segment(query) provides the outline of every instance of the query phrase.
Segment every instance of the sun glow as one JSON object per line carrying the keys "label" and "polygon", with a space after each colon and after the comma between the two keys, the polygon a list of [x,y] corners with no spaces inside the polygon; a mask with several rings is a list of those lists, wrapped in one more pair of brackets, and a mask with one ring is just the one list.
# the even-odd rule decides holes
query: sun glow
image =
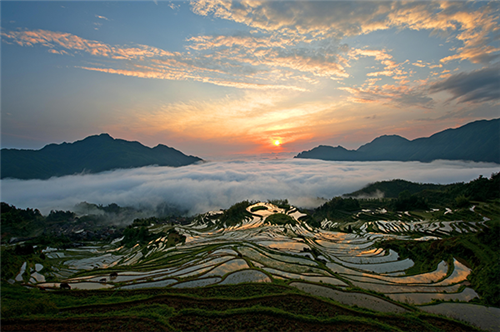
{"label": "sun glow", "polygon": [[276,140],[272,143],[276,146],[279,146],[281,144],[280,140]]}

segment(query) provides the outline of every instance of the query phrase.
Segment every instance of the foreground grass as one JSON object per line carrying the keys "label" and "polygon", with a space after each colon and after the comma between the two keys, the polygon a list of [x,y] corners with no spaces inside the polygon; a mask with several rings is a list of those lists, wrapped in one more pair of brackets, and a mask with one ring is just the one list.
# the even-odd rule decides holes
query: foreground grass
{"label": "foreground grass", "polygon": [[229,330],[284,331],[306,330],[325,331],[470,331],[477,330],[469,325],[417,311],[411,311],[403,315],[385,314],[339,304],[333,301],[308,295],[295,288],[280,284],[242,284],[231,286],[214,286],[190,289],[148,289],[129,291],[98,290],[94,291],[62,291],[46,292],[36,289],[27,289],[21,286],[2,283],[2,330],[28,330],[49,331],[56,329],[78,331],[90,330],[101,331],[126,330],[137,331],[141,330],[178,331],[225,331]]}

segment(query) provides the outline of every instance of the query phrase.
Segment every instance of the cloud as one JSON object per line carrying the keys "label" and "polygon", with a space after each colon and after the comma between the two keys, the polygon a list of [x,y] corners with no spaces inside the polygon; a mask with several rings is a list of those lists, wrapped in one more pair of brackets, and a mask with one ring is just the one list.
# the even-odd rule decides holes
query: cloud
{"label": "cloud", "polygon": [[417,182],[450,183],[461,181],[469,181],[481,175],[488,176],[498,171],[498,165],[492,164],[454,161],[435,161],[430,163],[408,162],[331,162],[316,160],[287,159],[283,160],[214,162],[177,168],[161,167],[148,167],[124,170],[119,170],[97,174],[68,176],[46,180],[20,180],[6,179],[2,180],[2,200],[22,208],[30,207],[39,209],[46,214],[52,209],[72,209],[74,205],[84,201],[106,205],[112,203],[127,206],[155,209],[166,202],[194,214],[228,207],[237,202],[244,200],[264,200],[278,198],[288,198],[292,204],[302,207],[313,207],[318,205],[317,197],[330,198],[357,190],[372,182],[399,178]]}
{"label": "cloud", "polygon": [[369,77],[373,77],[384,76],[391,77],[396,80],[401,80],[407,78],[408,72],[402,69],[404,64],[408,61],[399,64],[394,61],[392,56],[385,50],[356,49],[354,48],[348,52],[348,57],[351,59],[358,60],[360,56],[365,57],[373,57],[383,65],[385,66],[383,71],[372,72],[365,74]]}
{"label": "cloud", "polygon": [[375,60],[380,61],[386,60],[388,59],[392,59],[392,55],[388,54],[386,50],[380,50],[360,49],[353,49],[349,51],[349,56],[357,60],[359,56],[370,56],[375,58]]}
{"label": "cloud", "polygon": [[[273,151],[278,152],[298,151],[309,146],[312,138],[319,144],[332,142],[339,137],[353,137],[360,141],[358,130],[366,112],[370,114],[379,111],[364,109],[360,111],[353,108],[351,103],[342,98],[315,98],[303,101],[303,94],[286,90],[253,90],[249,89],[218,97],[166,103],[149,108],[132,105],[121,111],[128,116],[119,118],[101,129],[118,137],[143,141],[153,145],[163,141],[182,149],[188,149],[189,153],[204,156],[210,151],[210,156],[232,153],[247,153],[256,154]],[[272,144],[272,138],[281,139],[283,143],[279,149]],[[240,150],[234,150],[238,145]],[[214,150],[214,146],[220,147]]]}
{"label": "cloud", "polygon": [[249,34],[243,34],[239,33],[231,36],[219,35],[214,35],[196,36],[185,39],[188,43],[187,48],[195,50],[205,50],[219,48],[225,48],[242,47],[247,49],[283,47],[287,45],[294,45],[297,43],[292,40],[286,39],[277,35],[265,36],[253,36]]}
{"label": "cloud", "polygon": [[371,77],[384,76],[393,76],[394,73],[391,71],[379,71],[377,72],[372,72],[367,74],[367,76]]}
{"label": "cloud", "polygon": [[310,84],[315,82],[311,77],[303,77],[292,72],[286,72],[286,68],[319,76],[346,76],[341,65],[336,62],[336,56],[308,56],[306,52],[269,55],[266,61],[251,59],[242,55],[238,56],[233,51],[202,54],[174,53],[154,47],[139,44],[131,46],[119,45],[111,45],[94,40],[88,40],[72,34],[45,30],[1,31],[4,42],[13,42],[21,46],[30,46],[40,45],[50,48],[49,52],[57,54],[72,54],[82,52],[97,57],[116,60],[112,63],[106,61],[108,68],[77,66],[82,69],[135,77],[174,80],[192,80],[241,89],[280,89],[300,91],[306,91],[306,88],[293,84],[293,82],[305,82]]}
{"label": "cloud", "polygon": [[[228,0],[203,1],[191,1],[192,11],[199,15],[234,21],[255,29],[252,33],[229,36],[203,36],[193,37],[188,40],[191,44],[189,48],[201,51],[217,51],[219,59],[225,58],[248,64],[255,68],[263,65],[280,70],[282,77],[290,78],[291,74],[285,75],[283,69],[302,72],[306,75],[301,81],[317,84],[319,80],[311,81],[315,77],[341,80],[352,76],[346,68],[351,67],[351,62],[362,57],[372,57],[383,65],[383,69],[367,73],[367,77],[389,77],[396,81],[396,85],[385,85],[386,91],[381,87],[357,87],[339,88],[349,91],[355,95],[350,101],[393,103],[397,105],[418,105],[427,109],[433,105],[433,101],[417,82],[413,87],[406,86],[416,71],[403,68],[406,63],[422,68],[436,68],[453,60],[468,60],[473,63],[489,64],[498,58],[500,49],[493,45],[498,29],[498,3],[478,4],[459,2],[400,2],[364,2],[362,6],[355,2],[321,1],[304,1],[288,2],[256,0],[243,2]],[[411,63],[407,60],[401,63],[396,62],[387,50],[360,49],[341,47],[342,39],[395,28],[419,31],[425,30],[454,42],[456,46],[449,50],[455,53],[440,60],[441,64],[435,64],[421,60]],[[321,48],[321,43],[327,41],[330,45],[326,48]],[[450,74],[441,73],[440,78],[448,78]]]}
{"label": "cloud", "polygon": [[453,95],[452,100],[457,99],[460,103],[467,102],[482,102],[500,100],[500,66],[490,68],[485,68],[466,73],[460,73],[452,75],[442,81],[432,84],[429,90],[431,93],[435,93],[443,91],[447,91]]}
{"label": "cloud", "polygon": [[248,153],[258,153],[276,151],[271,145],[271,138],[276,137],[282,139],[286,149],[287,144],[304,138],[304,129],[310,135],[310,130],[315,130],[319,136],[319,128],[306,128],[314,125],[317,121],[316,117],[333,108],[335,104],[321,102],[302,104],[293,99],[298,94],[293,91],[280,91],[265,89],[263,90],[249,90],[237,95],[227,95],[221,98],[208,99],[186,102],[168,103],[155,110],[134,110],[131,116],[133,120],[127,118],[125,123],[115,122],[112,127],[106,127],[106,131],[124,134],[119,129],[124,127],[130,130],[144,134],[164,136],[167,132],[184,140],[192,139],[194,145],[200,146],[199,140],[211,142],[228,149],[227,144],[237,144]]}
{"label": "cloud", "polygon": [[412,106],[416,106],[424,108],[430,108],[434,103],[433,99],[427,96],[427,92],[420,86],[410,87],[406,85],[398,85],[400,86],[386,84],[381,86],[371,84],[373,81],[368,81],[365,87],[344,87],[338,88],[348,92],[352,95],[351,100],[357,103],[390,103],[396,105],[397,107]]}
{"label": "cloud", "polygon": [[[128,70],[107,68],[85,67],[77,67],[79,68],[87,70],[135,77],[144,78],[179,80],[187,79],[183,72],[172,72],[156,70],[148,70],[144,67],[140,68],[143,70]],[[189,78],[195,81],[201,81],[206,83],[210,83],[221,86],[249,89],[265,90],[274,89],[279,89],[299,91],[308,91],[305,89],[300,87],[289,85],[263,84],[243,82],[215,79],[198,76],[190,76]]]}
{"label": "cloud", "polygon": [[[422,2],[363,2],[323,1],[260,1],[199,0],[190,2],[192,11],[197,14],[237,22],[247,26],[246,30],[228,35],[193,36],[186,39],[186,52],[171,52],[147,45],[112,45],[67,33],[44,30],[1,31],[4,42],[27,46],[41,45],[50,49],[52,53],[73,55],[85,53],[103,58],[103,65],[81,65],[82,69],[136,77],[175,80],[192,80],[241,89],[274,89],[306,91],[313,85],[329,80],[342,80],[351,76],[348,70],[351,61],[368,56],[375,57],[385,68],[366,74],[370,77],[386,77],[405,82],[411,74],[411,70],[403,70],[403,63],[397,63],[386,50],[348,49],[347,45],[341,43],[344,38],[362,35],[391,28],[429,31],[459,41],[462,45],[454,48],[455,53],[441,59],[442,64],[455,59],[486,63],[496,60],[499,50],[493,45],[494,35],[498,30],[497,4],[475,5],[464,3]],[[414,66],[422,67],[424,63],[414,61]],[[108,20],[105,16],[95,15],[99,20]]]}
{"label": "cloud", "polygon": [[[145,123],[136,132],[150,128],[168,135],[182,131],[186,133],[183,137],[209,137],[208,132],[219,140],[234,140],[243,141],[244,133],[248,142],[263,147],[270,136],[283,136],[294,142],[301,139],[344,134],[359,125],[358,121],[386,106],[431,108],[436,104],[428,93],[446,90],[455,93],[456,89],[441,87],[437,84],[430,90],[414,78],[424,79],[430,68],[452,68],[448,58],[437,64],[427,59],[413,61],[397,58],[402,52],[389,49],[364,46],[362,41],[370,38],[349,38],[384,30],[391,34],[398,30],[421,30],[435,34],[453,44],[454,49],[445,55],[455,59],[485,62],[494,60],[497,53],[492,45],[492,37],[498,30],[498,5],[482,3],[413,2],[281,1],[249,1],[191,1],[191,10],[199,15],[210,16],[216,23],[220,19],[236,22],[221,30],[212,30],[223,34],[194,35],[185,39],[184,51],[176,52],[140,44],[111,44],[85,38],[69,33],[44,30],[1,30],[2,41],[26,47],[44,47],[55,56],[73,56],[72,63],[80,60],[76,67],[100,75],[119,75],[148,79],[201,82],[234,89],[224,89],[224,93],[243,102],[240,96],[247,92],[280,94],[296,102],[295,106],[271,104],[265,118],[244,120],[250,114],[263,114],[264,106],[245,108],[230,100],[227,104],[207,101],[206,105],[194,105],[190,102],[167,105],[130,108],[129,112],[148,112],[149,118],[158,121]],[[496,98],[492,90],[486,96],[483,90],[482,99],[471,93],[472,99],[478,101]],[[214,114],[226,115],[217,124],[211,119],[220,117],[208,115],[203,106]],[[442,73],[432,76],[428,81],[441,80],[451,73]],[[104,16],[96,15],[95,21],[107,23]],[[181,118],[184,110],[193,110],[192,115]],[[343,130],[336,122],[350,123]],[[359,68],[371,61],[377,66]],[[122,128],[132,128],[136,123],[125,126],[122,122]],[[371,103],[362,107],[352,103]],[[401,116],[406,122],[412,115]],[[350,106],[352,115],[345,110]],[[360,59],[359,67],[354,63]]]}
{"label": "cloud", "polygon": [[192,11],[199,15],[207,16],[208,15],[245,24],[251,27],[266,31],[278,31],[291,35],[308,35],[314,38],[340,38],[344,36],[363,33],[361,23],[365,22],[365,29],[369,30],[368,26],[378,26],[378,20],[373,21],[376,13],[390,10],[390,4],[368,2],[360,6],[353,3],[344,2],[312,1],[283,2],[277,1],[251,1],[243,2],[219,0],[215,1],[191,1]]}
{"label": "cloud", "polygon": [[349,77],[344,68],[340,63],[342,60],[336,55],[312,54],[303,48],[286,51],[270,52],[269,56],[260,58],[256,61],[251,61],[256,65],[263,64],[272,67],[277,67],[286,68],[312,74],[315,76],[330,77]]}
{"label": "cloud", "polygon": [[[175,4],[171,2],[170,2],[168,6],[170,8],[173,10],[177,10],[181,7],[180,6],[179,4]],[[157,1],[155,0],[155,4],[157,4]]]}
{"label": "cloud", "polygon": [[68,55],[68,53],[66,51],[62,50],[58,51],[54,49],[49,49],[48,52],[53,54],[57,54],[64,55],[62,54]]}
{"label": "cloud", "polygon": [[346,61],[338,54],[342,47],[330,47],[326,48],[316,44],[312,44],[304,37],[285,36],[278,34],[261,34],[257,36],[239,33],[232,36],[215,35],[211,36],[199,36],[188,38],[188,49],[200,51],[211,51],[215,53],[204,53],[205,57],[214,58],[226,61],[232,60],[240,63],[249,64],[256,68],[263,66],[302,72],[323,77],[348,77],[342,64]]}
{"label": "cloud", "polygon": [[499,29],[498,14],[498,2],[492,2],[479,6],[475,3],[458,2],[426,1],[363,2],[325,1],[262,1],[200,0],[191,2],[192,12],[204,16],[212,15],[217,18],[234,21],[265,32],[277,32],[290,37],[297,38],[304,36],[311,40],[334,39],[340,40],[346,37],[355,36],[392,28],[417,30],[428,30],[435,34],[453,38],[461,42],[462,46],[456,49],[456,54],[443,58],[442,62],[466,59],[474,63],[488,63],[498,58],[500,49],[491,45],[495,40],[495,35]]}
{"label": "cloud", "polygon": [[94,40],[85,39],[70,33],[57,32],[40,29],[36,30],[10,31],[2,30],[1,33],[3,40],[8,40],[16,43],[21,46],[33,46],[37,44],[53,49],[60,48],[72,51],[81,51],[95,56],[104,57],[115,59],[131,60],[158,57],[172,56],[172,53],[154,47],[143,45],[135,45],[134,47],[120,46],[116,45],[114,46]]}

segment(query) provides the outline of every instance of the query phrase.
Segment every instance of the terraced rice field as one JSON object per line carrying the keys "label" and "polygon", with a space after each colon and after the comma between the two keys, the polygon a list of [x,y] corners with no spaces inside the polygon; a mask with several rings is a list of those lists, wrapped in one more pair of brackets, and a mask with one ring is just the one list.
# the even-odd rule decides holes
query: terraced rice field
{"label": "terraced rice field", "polygon": [[[286,211],[269,203],[258,203],[246,209],[252,216],[231,227],[216,228],[217,213],[209,213],[198,222],[185,226],[176,226],[175,230],[186,237],[185,243],[166,248],[167,237],[160,238],[143,246],[137,245],[131,248],[120,246],[119,242],[69,250],[47,249],[46,264],[30,268],[24,264],[15,280],[34,287],[59,288],[65,282],[73,289],[106,289],[139,290],[151,288],[172,289],[185,289],[221,285],[233,285],[243,283],[268,283],[277,282],[291,286],[313,295],[329,298],[346,305],[353,305],[372,310],[400,314],[409,310],[405,304],[430,304],[434,299],[468,301],[479,295],[466,285],[470,269],[456,260],[448,262],[442,261],[434,271],[415,275],[408,275],[407,271],[414,265],[413,260],[400,258],[396,251],[377,248],[377,242],[386,239],[397,239],[429,241],[454,232],[459,233],[474,232],[486,227],[484,221],[464,223],[460,221],[440,222],[386,220],[362,222],[352,233],[344,233],[334,229],[335,224],[326,220],[321,224],[329,229],[315,229],[300,219],[305,216],[295,208]],[[265,220],[274,213],[286,213],[296,222],[283,225],[272,225]],[[157,233],[164,231],[167,226],[155,226],[150,228],[150,232]],[[182,317],[175,324],[182,325]],[[44,282],[49,278],[56,281]]]}

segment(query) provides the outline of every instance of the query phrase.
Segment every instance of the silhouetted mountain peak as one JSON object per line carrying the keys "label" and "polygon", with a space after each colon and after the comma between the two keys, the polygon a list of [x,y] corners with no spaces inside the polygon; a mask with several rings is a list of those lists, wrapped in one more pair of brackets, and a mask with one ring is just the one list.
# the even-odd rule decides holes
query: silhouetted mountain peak
{"label": "silhouetted mountain peak", "polygon": [[78,141],[77,141],[74,143],[85,141],[107,141],[116,140],[107,133],[100,133],[102,134],[92,135],[87,137],[82,140]]}
{"label": "silhouetted mountain peak", "polygon": [[375,149],[383,149],[407,147],[410,142],[409,140],[398,135],[383,135],[376,138],[371,142],[361,146],[357,151],[362,152],[366,152]]}
{"label": "silhouetted mountain peak", "polygon": [[350,151],[345,148],[339,145],[335,147],[325,145],[322,145],[318,146],[318,148],[323,149],[327,149],[332,150],[332,149],[336,150],[345,151]]}
{"label": "silhouetted mountain peak", "polygon": [[303,158],[324,159],[321,157],[325,156],[330,159],[325,159],[326,160],[350,160],[356,157],[352,156],[357,152],[352,150],[348,150],[341,146],[333,147],[331,146],[321,145],[309,151],[305,151],[299,154],[294,158]]}
{"label": "silhouetted mountain peak", "polygon": [[107,133],[93,135],[81,140],[72,143],[50,144],[39,150],[2,149],[1,170],[1,178],[9,177],[27,179],[37,178],[44,179],[49,177],[76,174],[83,172],[95,173],[114,169],[139,167],[155,165],[162,166],[184,166],[203,160],[197,157],[188,156],[173,148],[161,144],[153,149],[143,145],[139,142],[113,138]]}
{"label": "silhouetted mountain peak", "polygon": [[500,163],[500,119],[481,120],[470,123],[458,128],[449,129],[436,133],[429,137],[419,138],[411,141],[398,135],[384,135],[379,137],[355,150],[347,150],[341,147],[335,147],[321,145],[311,150],[299,153],[295,158],[307,158],[327,160],[364,161],[390,160],[399,161],[420,161],[427,162],[438,159],[483,161]]}
{"label": "silhouetted mountain peak", "polygon": [[366,144],[362,146],[364,146],[372,144],[372,145],[385,144],[404,144],[410,142],[409,140],[405,138],[398,135],[383,135],[376,138],[369,143]]}
{"label": "silhouetted mountain peak", "polygon": [[155,149],[161,150],[163,149],[168,150],[172,149],[172,148],[166,145],[162,144],[159,144],[152,149]]}
{"label": "silhouetted mountain peak", "polygon": [[372,141],[372,143],[377,141],[396,142],[404,141],[405,142],[409,142],[409,140],[401,136],[397,135],[383,135],[376,138]]}

